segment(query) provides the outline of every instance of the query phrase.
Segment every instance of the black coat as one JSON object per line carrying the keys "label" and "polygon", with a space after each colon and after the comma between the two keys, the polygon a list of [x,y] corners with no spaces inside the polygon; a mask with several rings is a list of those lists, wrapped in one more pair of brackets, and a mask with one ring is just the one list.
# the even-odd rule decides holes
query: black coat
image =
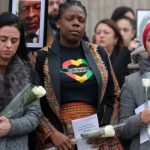
{"label": "black coat", "polygon": [[112,65],[113,68],[117,79],[120,86],[121,88],[123,84],[125,79],[125,76],[129,75],[129,71],[127,67],[130,62],[131,62],[130,56],[130,52],[127,48],[123,48],[121,49],[118,51],[117,51],[114,49],[112,54],[111,54],[110,58]]}

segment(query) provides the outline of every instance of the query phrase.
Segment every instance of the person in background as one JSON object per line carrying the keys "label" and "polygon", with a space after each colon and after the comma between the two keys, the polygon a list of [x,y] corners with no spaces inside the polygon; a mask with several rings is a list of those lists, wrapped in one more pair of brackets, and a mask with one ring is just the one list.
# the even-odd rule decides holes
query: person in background
{"label": "person in background", "polygon": [[[122,89],[121,98],[120,108],[119,123],[125,123],[125,125],[121,130],[120,134],[122,138],[131,140],[130,150],[149,150],[150,146],[150,144],[149,140],[141,144],[140,143],[140,134],[141,130],[145,128],[147,131],[147,125],[149,125],[150,121],[150,110],[149,108],[145,108],[141,113],[135,114],[135,109],[140,106],[145,102],[145,92],[144,88],[142,84],[142,77],[144,73],[149,72],[150,72],[150,23],[148,23],[144,29],[143,34],[143,44],[148,54],[148,57],[140,61],[139,66],[139,71],[130,75],[126,77],[125,82]],[[148,97],[150,96],[148,93]]]}
{"label": "person in background", "polygon": [[148,57],[148,56],[147,52],[143,46],[143,45],[137,48],[132,52],[131,53],[131,62],[132,63],[128,64],[128,67],[130,74],[135,72],[138,71],[139,71],[139,61],[144,58]]}
{"label": "person in background", "polygon": [[93,42],[104,47],[108,54],[110,58],[114,72],[119,83],[120,87],[122,87],[122,85],[124,82],[125,76],[129,74],[127,66],[130,62],[130,52],[123,44],[123,40],[118,27],[117,26],[115,22],[109,19],[106,19],[98,21],[94,29],[94,33]]}
{"label": "person in background", "polygon": [[[8,12],[3,12],[5,13],[0,14],[0,67],[0,113],[13,99],[28,83],[37,84],[36,76],[35,72],[32,68],[28,56],[28,52],[25,45],[25,40],[24,35],[23,24],[19,18],[15,15]],[[34,102],[25,108],[20,111],[15,113],[13,116],[8,118],[4,116],[0,116],[0,149],[3,150],[24,150],[22,149],[28,150],[28,134],[36,128],[40,120],[41,112],[40,106],[39,102]]]}
{"label": "person in background", "polygon": [[29,43],[38,43],[39,41],[39,36],[40,20],[41,4],[41,0],[19,0],[18,5],[18,16],[22,19],[24,26],[25,30],[26,42]]}
{"label": "person in background", "polygon": [[116,8],[113,12],[111,16],[111,19],[114,21],[118,20],[118,18],[125,16],[133,20],[135,20],[135,14],[133,10],[131,10],[133,9],[127,6],[120,6]]}
{"label": "person in background", "polygon": [[[75,119],[82,118],[95,114],[97,114],[99,121],[99,125],[101,126],[109,124],[114,124],[117,120],[120,88],[119,87],[110,64],[108,56],[103,47],[83,41],[83,37],[85,32],[87,14],[85,6],[83,6],[81,2],[76,0],[67,0],[59,6],[57,21],[57,26],[59,29],[59,35],[55,39],[51,46],[46,50],[45,48],[34,53],[35,67],[43,84],[47,91],[47,96],[41,99],[41,104],[43,115],[39,126],[37,130],[37,134],[38,138],[37,143],[37,149],[48,148],[55,146],[57,149],[66,150],[71,150],[76,149],[75,144],[72,140],[74,136],[72,128],[71,121]],[[122,148],[119,141],[115,136],[114,138],[95,139],[96,144],[94,146],[93,140],[88,141],[92,146],[97,147],[101,150],[109,150],[110,148],[113,150],[121,150]]]}
{"label": "person in background", "polygon": [[132,51],[139,47],[139,41],[136,37],[135,39],[135,32],[136,34],[135,28],[135,24],[134,20],[133,20],[128,17],[124,16],[119,18],[116,20],[116,23],[119,29],[123,39],[124,45],[126,47],[131,51]]}
{"label": "person in background", "polygon": [[47,36],[47,44],[46,44],[47,46],[51,45],[55,37],[58,32],[58,29],[56,25],[57,17],[59,6],[60,4],[64,2],[64,0],[48,0],[48,21]]}

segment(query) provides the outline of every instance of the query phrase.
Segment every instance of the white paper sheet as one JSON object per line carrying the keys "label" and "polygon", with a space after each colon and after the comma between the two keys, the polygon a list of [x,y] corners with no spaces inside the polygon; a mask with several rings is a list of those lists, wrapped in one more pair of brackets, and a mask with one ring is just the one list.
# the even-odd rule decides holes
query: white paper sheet
{"label": "white paper sheet", "polygon": [[[75,137],[79,137],[81,133],[84,133],[96,130],[97,129],[99,129],[99,125],[97,116],[95,113],[94,115],[84,118],[80,119],[72,120],[72,124],[74,132]],[[78,142],[77,143],[78,150],[97,150],[97,148],[91,148],[91,145],[87,144],[85,140],[82,140]]]}
{"label": "white paper sheet", "polygon": [[[143,127],[140,132],[140,144],[145,143],[143,142],[149,141],[148,133],[147,128],[148,127]],[[135,113],[138,114],[143,111],[144,111],[145,107],[144,105],[146,104],[142,104],[142,105],[135,109]],[[150,101],[148,101],[148,105],[150,106]]]}

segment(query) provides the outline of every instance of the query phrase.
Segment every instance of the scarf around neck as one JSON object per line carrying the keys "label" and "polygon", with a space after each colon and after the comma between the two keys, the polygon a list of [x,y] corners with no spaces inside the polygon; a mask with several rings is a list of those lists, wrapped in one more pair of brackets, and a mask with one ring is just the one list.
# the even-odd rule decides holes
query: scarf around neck
{"label": "scarf around neck", "polygon": [[25,62],[24,62],[17,56],[15,56],[7,68],[7,70],[2,80],[0,80],[0,111],[2,111],[8,104],[22,89],[28,82],[29,84],[30,78],[30,74],[29,69]]}
{"label": "scarf around neck", "polygon": [[142,76],[145,72],[150,72],[150,57],[143,59],[139,62],[139,70]]}

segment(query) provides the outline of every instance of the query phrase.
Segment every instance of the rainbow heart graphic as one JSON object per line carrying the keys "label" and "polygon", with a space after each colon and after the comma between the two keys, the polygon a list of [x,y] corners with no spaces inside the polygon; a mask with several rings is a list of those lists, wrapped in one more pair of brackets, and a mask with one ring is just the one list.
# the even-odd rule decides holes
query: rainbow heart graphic
{"label": "rainbow heart graphic", "polygon": [[88,66],[88,62],[84,59],[79,59],[77,60],[68,60],[64,62],[62,66],[63,70],[68,70],[64,72],[67,74],[65,75],[67,75],[71,78],[81,83],[85,82],[86,81],[90,78],[92,78],[90,77],[94,74],[93,73],[89,68],[88,71],[86,73],[80,76],[75,74],[76,73],[69,72],[70,68],[69,70],[69,66],[74,65],[75,66],[79,66],[83,64],[87,66]]}

